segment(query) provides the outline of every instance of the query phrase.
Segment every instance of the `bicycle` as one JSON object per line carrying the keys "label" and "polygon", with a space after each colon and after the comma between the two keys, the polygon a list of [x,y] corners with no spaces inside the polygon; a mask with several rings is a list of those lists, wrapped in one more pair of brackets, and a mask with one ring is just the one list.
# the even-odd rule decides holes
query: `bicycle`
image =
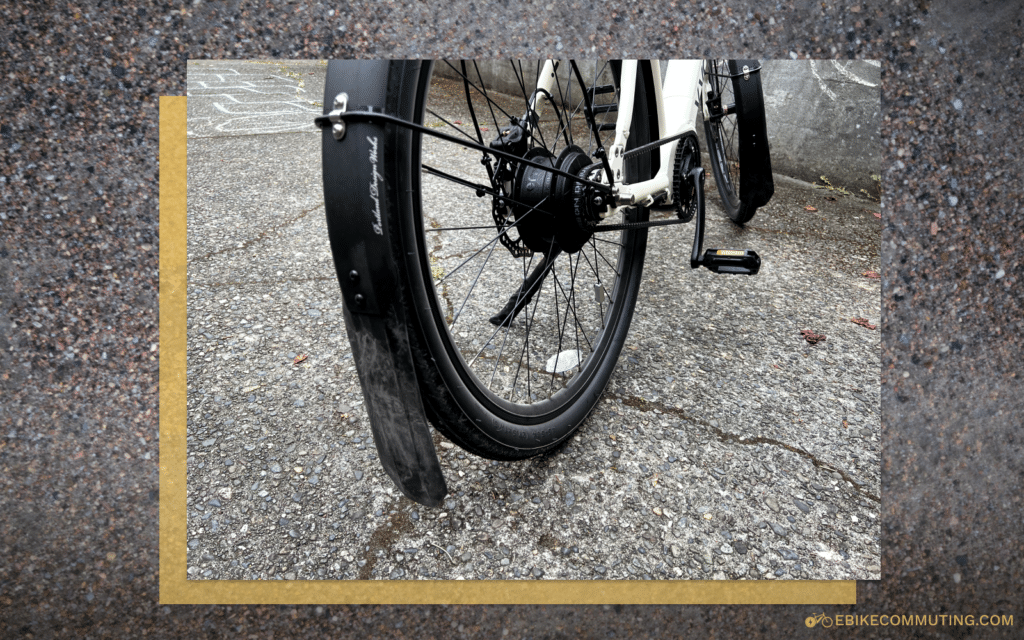
{"label": "bicycle", "polygon": [[512,97],[488,87],[478,63],[445,64],[453,78],[431,81],[433,63],[414,61],[330,61],[325,86],[325,114],[315,120],[323,130],[323,174],[329,235],[344,302],[344,316],[381,464],[403,493],[416,502],[436,507],[448,491],[427,423],[470,453],[497,460],[517,460],[553,450],[568,439],[595,407],[615,367],[637,302],[649,227],[695,223],[690,265],[728,274],[757,274],[761,260],[754,250],[703,249],[705,175],[694,122],[701,116],[712,172],[727,215],[737,224],[746,223],[774,192],[757,60],[669,61],[663,81],[657,61],[595,63],[592,69],[551,60],[528,67],[513,62],[509,79],[520,95]]}

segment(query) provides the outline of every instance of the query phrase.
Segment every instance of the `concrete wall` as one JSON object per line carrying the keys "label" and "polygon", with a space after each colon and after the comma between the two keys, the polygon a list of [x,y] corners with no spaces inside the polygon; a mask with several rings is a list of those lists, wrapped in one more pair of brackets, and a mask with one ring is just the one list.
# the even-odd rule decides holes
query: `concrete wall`
{"label": "concrete wall", "polygon": [[[524,61],[514,69],[508,60],[481,60],[474,63],[466,61],[469,78],[475,83],[477,79],[477,68],[489,91],[494,90],[513,95],[522,95],[519,73],[524,80],[529,94],[535,85],[540,65],[535,61]],[[559,86],[564,88],[569,86],[568,82],[571,74],[573,79],[571,85],[574,89],[579,86],[569,64],[562,62],[556,72]],[[588,84],[592,82],[597,65],[594,61],[578,61],[577,65],[584,80]],[[460,74],[443,61],[437,61],[434,66],[434,72],[448,78],[461,79]],[[598,84],[613,84],[612,76],[606,65],[602,63]],[[456,69],[461,69],[460,61],[448,61]],[[610,101],[606,95],[600,95],[598,101]]]}
{"label": "concrete wall", "polygon": [[871,176],[881,174],[880,105],[880,65],[872,61],[783,61],[764,61],[762,72],[762,87],[765,95],[766,115],[774,171],[811,182],[820,180],[823,175],[835,186],[842,186],[854,191],[864,189],[874,195],[878,184]]}
{"label": "concrete wall", "polygon": [[[880,134],[880,64],[873,61],[841,61],[775,60],[763,62],[762,81],[774,172],[812,182],[824,176],[833,184],[855,191],[863,188],[872,194],[877,194],[877,183],[872,177],[880,174],[881,149]],[[507,93],[519,94],[519,84],[506,61],[489,60],[476,63],[488,87]],[[595,66],[593,62],[583,62],[579,65],[586,82],[591,81]],[[529,83],[535,82],[536,64],[524,64],[524,73]],[[439,61],[435,66],[435,71],[453,78],[457,74]],[[564,79],[569,72],[568,65],[563,65],[558,74]],[[697,128],[703,141],[703,127],[698,124]],[[611,82],[602,76],[600,82]]]}

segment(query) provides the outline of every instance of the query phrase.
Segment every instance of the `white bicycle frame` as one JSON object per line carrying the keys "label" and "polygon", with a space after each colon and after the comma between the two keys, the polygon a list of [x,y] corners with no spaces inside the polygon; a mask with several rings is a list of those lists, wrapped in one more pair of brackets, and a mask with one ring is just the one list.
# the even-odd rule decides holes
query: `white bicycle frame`
{"label": "white bicycle frame", "polygon": [[[623,61],[621,70],[619,99],[614,139],[607,152],[610,168],[615,178],[616,206],[608,208],[605,216],[619,213],[619,209],[636,204],[650,206],[663,195],[665,205],[673,202],[672,184],[675,153],[679,139],[660,146],[661,163],[658,174],[652,179],[632,184],[622,184],[623,157],[630,132],[638,62],[634,61]],[[670,60],[667,64],[664,82],[659,82],[661,75],[659,61],[650,61],[653,68],[655,102],[661,139],[695,131],[694,123],[699,109],[706,121],[709,117],[705,98],[711,64],[701,60]],[[555,87],[555,72],[559,63],[547,59],[539,76],[532,109],[539,114],[541,108],[540,97],[550,98]],[[603,182],[607,179],[602,171],[599,181]]]}

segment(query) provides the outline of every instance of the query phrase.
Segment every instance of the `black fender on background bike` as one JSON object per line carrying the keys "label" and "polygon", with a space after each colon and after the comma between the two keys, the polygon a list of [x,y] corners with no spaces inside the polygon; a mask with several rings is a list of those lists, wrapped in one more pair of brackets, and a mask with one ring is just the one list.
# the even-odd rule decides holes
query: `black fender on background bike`
{"label": "black fender on background bike", "polygon": [[766,205],[770,200],[774,192],[774,183],[771,169],[770,154],[764,111],[764,101],[760,77],[754,78],[754,74],[760,74],[761,63],[757,60],[729,60],[729,72],[740,80],[734,86],[737,114],[742,131],[738,139],[740,163],[747,169],[740,173],[740,195],[746,206],[754,209]]}
{"label": "black fender on background bike", "polygon": [[709,118],[704,121],[705,137],[717,188],[726,214],[734,222],[742,225],[749,221],[760,207],[768,203],[774,191],[761,80],[761,64],[756,60],[710,60],[708,98]]}
{"label": "black fender on background bike", "polygon": [[[402,254],[394,245],[399,232],[388,228],[388,216],[382,216],[383,198],[402,197],[383,188],[381,171],[386,170],[381,155],[386,136],[411,136],[409,130],[370,122],[348,123],[344,137],[337,141],[330,126],[323,129],[323,180],[329,237],[344,301],[344,317],[364,397],[376,448],[384,469],[406,497],[428,506],[438,506],[448,491],[432,439],[419,390],[408,332],[410,327],[397,281],[404,276],[391,256]],[[382,78],[388,77],[388,61],[330,61],[325,92],[331,101],[341,90],[347,92],[349,104],[385,111],[411,120],[412,113],[396,113],[397,105],[387,105]]]}

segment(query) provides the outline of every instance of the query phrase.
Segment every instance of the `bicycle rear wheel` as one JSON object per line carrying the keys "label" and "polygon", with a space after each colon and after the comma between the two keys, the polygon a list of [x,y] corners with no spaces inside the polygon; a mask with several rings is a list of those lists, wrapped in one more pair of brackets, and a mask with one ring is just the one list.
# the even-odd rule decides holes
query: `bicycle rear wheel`
{"label": "bicycle rear wheel", "polygon": [[738,225],[750,220],[759,208],[768,202],[774,190],[767,136],[763,99],[758,60],[714,60],[709,62],[708,87],[709,120],[705,120],[705,137],[717,188],[727,215]]}
{"label": "bicycle rear wheel", "polygon": [[[589,234],[574,230],[572,181],[424,134],[411,133],[383,139],[383,214],[396,237],[402,295],[406,301],[418,383],[428,419],[440,431],[468,452],[494,459],[520,459],[548,451],[566,440],[592,411],[613,371],[630,324],[640,282],[647,237],[645,229]],[[584,101],[607,103],[596,110],[613,123],[620,72],[619,63],[598,64],[582,85],[568,63],[560,64],[555,88],[538,117],[528,108],[541,64],[514,64],[505,75],[512,83],[499,89],[485,86],[485,73],[475,64],[420,63],[392,62],[385,91],[396,115],[486,146],[514,127],[509,121],[534,121],[529,136],[506,147],[537,163],[563,168],[575,175],[598,161],[594,155],[600,139],[609,146],[613,133],[587,117]],[[650,65],[639,65],[629,149],[650,141],[658,136]],[[654,176],[656,152],[628,160],[624,180],[633,182]],[[647,210],[636,208],[608,223],[647,220]]]}

